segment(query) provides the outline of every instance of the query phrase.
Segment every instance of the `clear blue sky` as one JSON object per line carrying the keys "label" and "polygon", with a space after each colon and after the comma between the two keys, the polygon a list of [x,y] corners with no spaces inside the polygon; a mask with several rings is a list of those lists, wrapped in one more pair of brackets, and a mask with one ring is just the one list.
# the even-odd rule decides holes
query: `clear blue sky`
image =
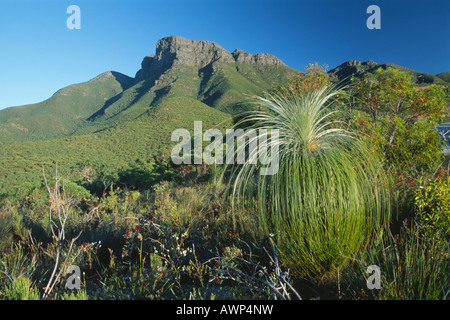
{"label": "clear blue sky", "polygon": [[[156,41],[164,36],[177,35],[196,40],[208,40],[216,42],[229,51],[239,48],[250,53],[264,52],[274,54],[290,66],[303,71],[307,64],[316,62],[329,65],[330,69],[348,60],[373,60],[379,63],[391,62],[420,71],[435,74],[450,70],[450,0],[409,1],[393,0],[294,0],[290,1],[276,0],[76,0],[0,0],[0,108],[39,102],[48,98],[57,90],[68,85],[88,80],[103,72],[111,70],[134,76],[144,56],[155,52]],[[66,27],[67,7],[74,4],[81,8],[81,30],[70,30]],[[366,27],[367,7],[373,4],[381,8],[381,30],[370,30]]]}

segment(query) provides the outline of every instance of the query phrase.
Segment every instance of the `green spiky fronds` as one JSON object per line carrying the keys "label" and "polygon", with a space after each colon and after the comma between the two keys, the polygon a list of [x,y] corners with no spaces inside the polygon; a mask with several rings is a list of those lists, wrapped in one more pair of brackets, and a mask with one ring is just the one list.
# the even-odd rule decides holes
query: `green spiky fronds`
{"label": "green spiky fronds", "polygon": [[[288,99],[281,96],[257,99],[262,106],[262,110],[250,114],[238,125],[251,124],[246,130],[259,132],[263,129],[272,130],[277,129],[280,137],[274,138],[267,134],[268,148],[272,150],[266,157],[278,157],[279,166],[278,173],[271,175],[260,175],[261,164],[254,165],[248,160],[243,164],[234,168],[231,181],[236,216],[243,226],[259,234],[272,233],[279,236],[280,250],[284,261],[292,269],[302,274],[315,275],[329,272],[346,262],[344,256],[351,256],[364,249],[369,243],[374,229],[388,221],[389,211],[389,204],[387,192],[383,186],[383,176],[377,161],[356,134],[343,128],[338,121],[330,119],[335,112],[329,110],[333,99],[340,92],[327,86],[301,96]],[[252,142],[251,138],[246,143],[247,149]],[[255,213],[249,213],[253,205]]]}

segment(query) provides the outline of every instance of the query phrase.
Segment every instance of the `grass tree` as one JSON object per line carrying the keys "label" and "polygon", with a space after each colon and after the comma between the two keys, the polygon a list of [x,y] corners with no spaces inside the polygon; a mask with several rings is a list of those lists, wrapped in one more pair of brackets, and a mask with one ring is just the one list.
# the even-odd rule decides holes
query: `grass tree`
{"label": "grass tree", "polygon": [[[253,130],[257,133],[277,129],[280,135],[276,139],[267,134],[268,149],[279,151],[267,153],[269,157],[278,157],[279,169],[277,173],[272,175],[259,175],[260,164],[252,164],[249,160],[257,154],[250,154],[244,164],[235,166],[232,171],[231,186],[235,213],[243,227],[260,235],[271,233],[279,236],[279,250],[284,261],[292,270],[304,275],[321,275],[328,274],[349,261],[348,257],[356,254],[368,246],[376,228],[389,220],[389,204],[387,192],[383,187],[383,174],[377,161],[356,133],[346,130],[340,123],[331,107],[334,98],[340,91],[330,87],[323,87],[308,92],[303,95],[286,98],[280,95],[267,98],[256,98],[262,107],[257,111],[251,112],[238,125],[247,127],[248,133]],[[252,137],[245,142],[247,147],[255,142]]]}

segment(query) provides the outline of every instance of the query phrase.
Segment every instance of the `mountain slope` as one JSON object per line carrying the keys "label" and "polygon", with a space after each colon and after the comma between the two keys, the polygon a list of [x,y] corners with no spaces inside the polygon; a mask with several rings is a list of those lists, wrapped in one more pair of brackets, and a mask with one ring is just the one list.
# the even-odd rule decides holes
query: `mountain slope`
{"label": "mountain slope", "polygon": [[340,81],[348,81],[351,76],[361,77],[367,73],[373,73],[376,69],[380,68],[384,69],[391,68],[397,69],[412,76],[412,81],[418,84],[445,84],[449,79],[447,73],[443,73],[439,75],[434,75],[417,71],[404,67],[395,64],[389,63],[379,64],[373,61],[368,61],[362,62],[354,60],[346,62],[331,70],[327,73],[330,75],[330,79],[335,82]]}
{"label": "mountain slope", "polygon": [[446,72],[444,72],[437,75],[438,77],[447,82],[450,82],[450,71]]}
{"label": "mountain slope", "polygon": [[103,172],[115,172],[138,160],[145,160],[162,154],[169,155],[171,148],[176,142],[171,142],[171,134],[175,129],[184,128],[192,131],[194,121],[202,121],[204,130],[215,128],[223,130],[232,126],[232,113],[241,111],[243,102],[251,95],[259,94],[283,82],[298,71],[288,67],[280,59],[268,54],[250,54],[238,49],[231,53],[215,43],[207,41],[196,41],[174,36],[157,41],[156,54],[144,58],[140,69],[133,78],[114,72],[106,72],[89,81],[61,89],[46,101],[29,106],[15,107],[0,111],[0,186],[4,192],[27,181],[34,185],[42,180],[41,169],[58,163],[59,170],[69,175],[88,166]]}
{"label": "mountain slope", "polygon": [[[140,103],[140,107],[154,105],[166,97],[179,96],[186,96],[194,98],[210,106],[230,113],[239,112],[239,109],[232,108],[246,99],[248,95],[261,94],[266,90],[282,83],[299,71],[289,68],[280,59],[268,54],[250,54],[238,49],[231,53],[214,42],[191,40],[176,36],[172,36],[158,40],[156,48],[156,54],[145,57],[135,77],[136,85],[128,91],[135,91],[136,98],[131,103]],[[129,97],[125,97],[106,109],[102,110],[105,119],[111,118],[111,115],[118,116],[121,111],[125,111],[129,109],[126,102]],[[137,109],[132,105],[132,109]]]}
{"label": "mountain slope", "polygon": [[62,175],[71,178],[76,178],[76,172],[80,172],[84,167],[93,167],[96,171],[101,170],[106,173],[111,172],[118,172],[138,160],[143,161],[162,155],[169,156],[171,149],[177,142],[171,142],[171,134],[175,129],[184,128],[188,130],[193,134],[193,127],[194,121],[202,121],[204,130],[215,128],[222,130],[231,126],[231,116],[210,107],[192,98],[186,97],[173,97],[164,100],[156,106],[151,108],[132,121],[123,122],[119,125],[93,133],[54,139],[33,141],[26,141],[11,143],[4,142],[0,143],[0,192],[8,192],[11,188],[26,183],[33,185],[39,184],[42,179],[42,165],[46,168],[53,167],[56,162]]}
{"label": "mountain slope", "polygon": [[133,79],[117,72],[108,71],[86,82],[72,85],[59,90],[50,98],[42,102],[30,105],[21,106],[8,108],[0,111],[0,140],[4,141],[45,139],[65,136],[73,134],[80,128],[86,125],[86,118],[96,111],[110,99],[119,94],[133,83]]}

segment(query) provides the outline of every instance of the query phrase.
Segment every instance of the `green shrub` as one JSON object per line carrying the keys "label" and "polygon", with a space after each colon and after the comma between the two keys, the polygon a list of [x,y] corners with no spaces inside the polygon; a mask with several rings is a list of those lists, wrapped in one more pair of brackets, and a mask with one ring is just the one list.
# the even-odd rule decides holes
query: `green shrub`
{"label": "green shrub", "polygon": [[379,69],[373,74],[367,74],[362,78],[353,78],[351,88],[354,97],[353,124],[355,129],[364,133],[373,151],[381,156],[386,170],[393,168],[404,173],[424,174],[433,172],[442,160],[442,143],[434,126],[442,121],[442,115],[445,104],[445,94],[442,88],[432,85],[422,90],[418,90],[411,81],[411,76],[394,69],[383,70]]}
{"label": "green shrub", "polygon": [[23,219],[23,215],[18,211],[20,210],[16,207],[8,205],[2,208],[0,212],[0,257],[1,253],[5,252],[6,248],[10,246],[13,241],[18,240],[24,240],[28,238],[28,230],[25,226]]}
{"label": "green shrub", "polygon": [[274,89],[272,93],[281,95],[287,98],[291,98],[296,96],[300,96],[305,94],[309,91],[319,89],[326,86],[332,85],[327,72],[328,65],[321,66],[317,63],[311,64],[305,67],[305,73],[300,73],[292,77],[288,80],[286,85],[282,85]]}
{"label": "green shrub", "polygon": [[[381,183],[383,179],[378,162],[354,134],[339,127],[338,122],[328,120],[332,113],[328,108],[333,99],[339,92],[325,87],[299,97],[288,99],[277,96],[270,99],[258,99],[268,110],[253,113],[243,120],[255,123],[248,130],[269,129],[279,129],[279,140],[269,140],[269,146],[278,145],[279,152],[272,152],[271,157],[279,155],[279,171],[273,175],[259,175],[258,167],[248,161],[234,172],[232,187],[236,214],[241,205],[250,210],[257,198],[257,213],[239,217],[244,229],[265,235],[269,233],[279,235],[281,256],[291,269],[301,274],[320,275],[333,271],[345,261],[340,259],[340,254],[353,255],[364,249],[370,241],[373,228],[386,223],[389,214],[388,197]],[[254,220],[253,224],[243,220],[249,218]]]}
{"label": "green shrub", "polygon": [[419,227],[424,231],[426,236],[440,240],[440,239],[448,241],[449,239],[450,223],[450,177],[448,176],[443,179],[438,178],[434,180],[423,181],[419,181],[420,185],[415,191],[416,221]]}
{"label": "green shrub", "polygon": [[3,207],[1,212],[0,210],[0,252],[4,252],[6,247],[8,247],[11,242],[12,238],[13,222],[12,216],[9,211],[7,211]]}
{"label": "green shrub", "polygon": [[86,290],[81,290],[81,289],[79,290],[73,290],[69,293],[65,293],[61,296],[61,300],[88,300],[89,298],[87,293]]}
{"label": "green shrub", "polygon": [[12,286],[6,290],[6,298],[9,300],[39,300],[40,298],[39,292],[37,288],[32,284],[31,280],[24,276],[19,277],[15,278]]}

